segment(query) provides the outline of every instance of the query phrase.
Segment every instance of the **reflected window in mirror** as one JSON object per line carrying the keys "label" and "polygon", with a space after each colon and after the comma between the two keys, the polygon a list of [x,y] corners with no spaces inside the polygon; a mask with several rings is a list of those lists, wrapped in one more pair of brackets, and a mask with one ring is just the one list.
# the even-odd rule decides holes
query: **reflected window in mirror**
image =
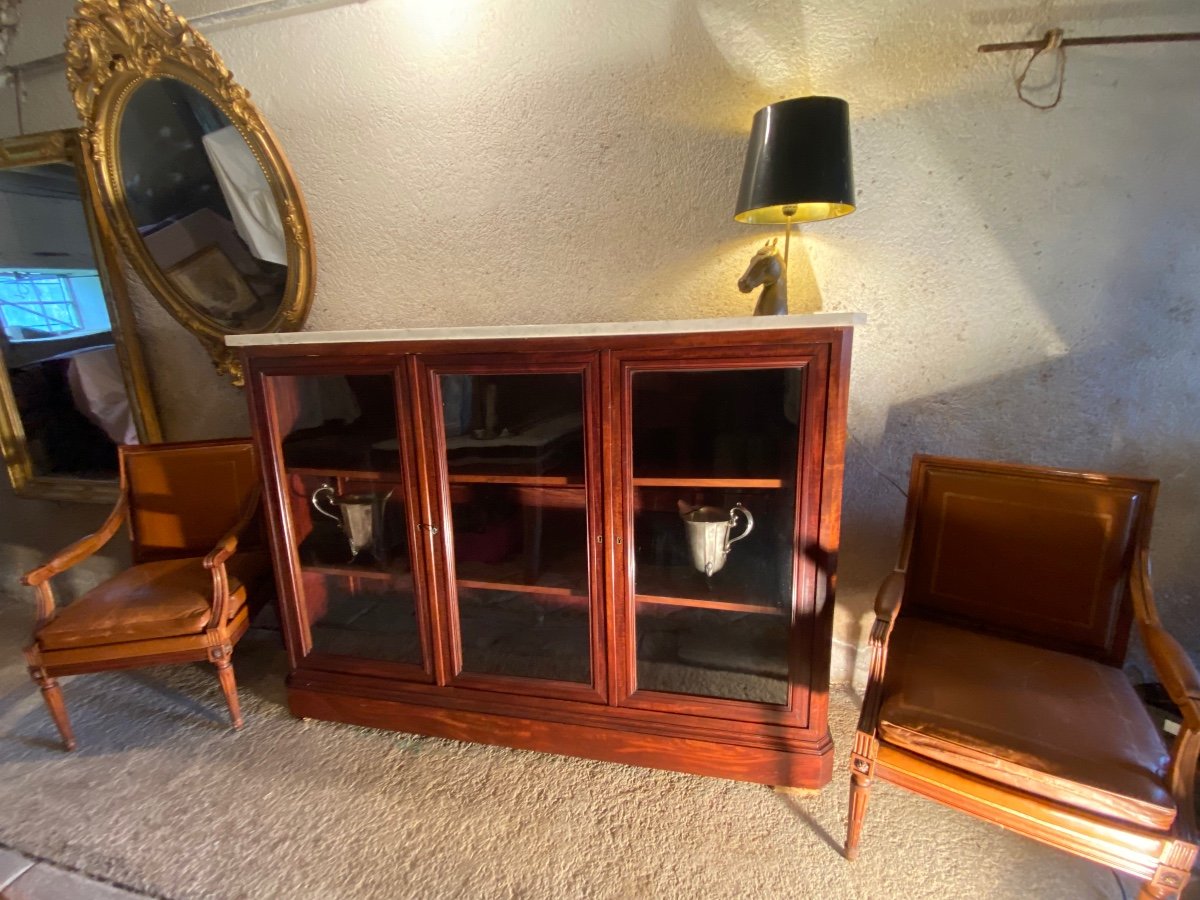
{"label": "reflected window in mirror", "polygon": [[[132,401],[124,364],[131,350],[128,331],[114,328],[105,287],[110,283],[94,243],[96,225],[73,158],[75,132],[54,133],[0,142],[0,184],[0,354],[5,378],[0,379],[0,431],[7,468],[14,486],[28,495],[105,500],[115,488],[118,444],[140,442],[139,419],[145,428],[144,410]],[[11,164],[26,155],[36,160],[57,153],[62,161],[25,165]],[[150,410],[151,437],[157,437],[157,424]]]}

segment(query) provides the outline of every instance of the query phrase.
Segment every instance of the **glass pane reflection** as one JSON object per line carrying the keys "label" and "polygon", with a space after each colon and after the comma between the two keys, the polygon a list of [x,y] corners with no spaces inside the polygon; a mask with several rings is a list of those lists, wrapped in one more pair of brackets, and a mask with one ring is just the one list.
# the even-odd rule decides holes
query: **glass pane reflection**
{"label": "glass pane reflection", "polygon": [[462,664],[464,672],[586,683],[591,679],[590,646],[591,623],[581,375],[574,374],[442,375],[439,382],[446,442]]}
{"label": "glass pane reflection", "polygon": [[405,484],[400,463],[394,378],[388,374],[346,375],[269,375],[273,412],[280,432],[286,497],[302,578],[302,596],[314,652],[417,665],[424,663],[415,596]]}
{"label": "glass pane reflection", "polygon": [[798,426],[803,390],[803,371],[796,368],[635,372],[632,380],[633,474],[637,689],[783,705],[788,702],[789,649],[795,572],[796,476],[799,458]]}
{"label": "glass pane reflection", "polygon": [[803,374],[800,369],[748,369],[724,371],[669,371],[636,373],[633,379],[633,464],[635,477],[673,477],[794,479],[797,449],[798,422]]}
{"label": "glass pane reflection", "polygon": [[323,470],[345,470],[398,473],[400,469],[394,384],[391,375],[305,375],[301,376],[273,376],[271,380],[282,438],[282,455],[287,467]]}
{"label": "glass pane reflection", "polygon": [[638,689],[785,705],[788,701],[787,647],[789,626],[786,619],[755,614],[735,614],[727,612],[639,603],[637,607],[638,639]]}
{"label": "glass pane reflection", "polygon": [[583,472],[582,380],[577,374],[499,376],[443,375],[440,379],[448,467],[451,475],[472,475],[560,477],[570,481],[581,481]]}
{"label": "glass pane reflection", "polygon": [[421,665],[423,657],[415,609],[415,600],[410,580],[356,577],[305,571],[303,576],[304,600],[308,610],[313,650],[324,653]]}
{"label": "glass pane reflection", "polygon": [[459,589],[458,600],[464,671],[581,683],[587,683],[590,677],[589,616],[586,598],[558,598],[553,596],[491,590]]}

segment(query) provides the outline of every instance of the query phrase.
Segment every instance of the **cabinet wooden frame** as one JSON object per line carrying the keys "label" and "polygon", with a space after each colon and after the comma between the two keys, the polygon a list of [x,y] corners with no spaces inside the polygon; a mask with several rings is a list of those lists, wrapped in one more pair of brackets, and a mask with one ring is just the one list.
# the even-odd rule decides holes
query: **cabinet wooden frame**
{"label": "cabinet wooden frame", "polygon": [[[264,484],[270,487],[265,497],[271,529],[271,548],[280,594],[279,611],[292,671],[303,663],[311,667],[386,678],[425,681],[435,681],[433,637],[437,625],[430,618],[436,611],[418,601],[415,609],[424,665],[416,666],[401,662],[356,659],[313,650],[302,579],[303,572],[288,493],[289,472],[283,461],[282,440],[277,418],[282,399],[271,377],[335,376],[345,374],[345,366],[337,363],[307,360],[299,365],[256,370],[249,399],[259,453],[267,452],[270,458],[262,458]],[[408,370],[383,359],[354,367],[354,375],[381,375],[392,379],[394,395],[400,468],[397,476],[403,491],[415,597],[430,596],[434,590],[426,579],[429,567],[425,560],[426,546],[420,523],[429,520],[416,486],[418,478],[410,411],[403,399],[411,396]]]}
{"label": "cabinet wooden frame", "polygon": [[[297,715],[778,785],[820,788],[832,775],[832,743],[827,726],[828,674],[839,527],[851,330],[849,326],[745,332],[505,339],[374,341],[243,347],[255,437],[260,446],[291,672],[288,681],[290,707]],[[629,376],[645,367],[670,371],[796,368],[805,372],[795,485],[794,535],[804,549],[795,562],[790,610],[788,703],[780,705],[634,690],[633,600],[629,579],[632,482],[628,464]],[[461,672],[461,649],[456,632],[450,479],[446,462],[438,379],[440,374],[495,374],[581,373],[584,386],[585,482],[589,544],[591,685]],[[413,568],[422,570],[417,602],[429,642],[421,675],[375,660],[334,659],[311,651],[303,617],[295,541],[286,514],[284,471],[271,379],[281,375],[376,374],[394,373],[400,442],[416,475],[408,507]]]}
{"label": "cabinet wooden frame", "polygon": [[[430,600],[436,605],[438,618],[446,623],[446,642],[439,644],[438,683],[508,693],[529,694],[602,703],[607,701],[606,643],[604,593],[595,589],[603,583],[602,538],[603,515],[600,410],[601,399],[597,356],[589,353],[542,355],[532,362],[528,354],[480,354],[471,352],[454,354],[426,354],[412,357],[414,372],[413,382],[419,397],[417,408],[421,410],[419,452],[424,482],[435,487],[425,495],[432,502],[426,522],[439,530],[430,538],[434,569],[446,577],[434,579]],[[585,445],[584,478],[588,582],[590,587],[589,612],[590,680],[587,684],[465,672],[463,662],[451,505],[451,478],[446,461],[444,420],[433,412],[442,409],[441,375],[553,375],[557,374],[577,375],[581,378]]]}
{"label": "cabinet wooden frame", "polygon": [[[724,347],[718,352],[703,348],[614,352],[611,403],[621,421],[612,459],[620,462],[607,467],[610,476],[609,495],[617,506],[613,532],[623,538],[616,543],[616,571],[622,574],[613,583],[616,628],[620,633],[634,637],[637,599],[631,587],[635,586],[633,500],[637,480],[633,474],[632,378],[641,372],[742,371],[757,369],[793,369],[803,374],[800,410],[800,442],[793,489],[797,499],[793,520],[793,545],[801,549],[796,555],[789,606],[793,635],[789,650],[789,697],[786,706],[774,706],[750,701],[671,694],[637,689],[635,640],[626,640],[616,695],[622,704],[646,709],[793,725],[802,728],[808,724],[812,703],[821,704],[815,719],[826,721],[828,656],[821,648],[819,616],[832,616],[832,603],[824,603],[830,587],[820,575],[828,551],[820,533],[820,501],[813,502],[806,487],[819,483],[827,460],[825,441],[805,439],[822,433],[829,398],[819,389],[810,391],[810,384],[828,384],[830,347],[826,343],[767,350],[753,345]],[[812,682],[817,669],[826,673],[823,680]]]}

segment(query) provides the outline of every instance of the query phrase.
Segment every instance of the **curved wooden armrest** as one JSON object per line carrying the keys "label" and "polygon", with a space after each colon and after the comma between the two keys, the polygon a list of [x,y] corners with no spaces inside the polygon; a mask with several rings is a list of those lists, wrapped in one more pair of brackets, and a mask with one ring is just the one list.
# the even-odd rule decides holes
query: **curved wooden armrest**
{"label": "curved wooden armrest", "polygon": [[906,576],[903,571],[898,570],[891,573],[882,583],[876,597],[875,604],[876,619],[873,625],[868,643],[871,655],[868,679],[857,731],[873,737],[882,700],[882,686],[886,667],[888,644],[895,620],[901,608],[904,593]]}
{"label": "curved wooden armrest", "polygon": [[1200,674],[1184,649],[1174,637],[1158,624],[1142,623],[1142,634],[1145,645],[1155,670],[1172,701],[1182,711],[1185,727],[1200,730]]}
{"label": "curved wooden armrest", "polygon": [[223,624],[227,614],[229,597],[228,580],[224,565],[227,559],[236,551],[241,535],[254,519],[258,509],[261,496],[261,486],[255,484],[236,522],[217,543],[204,559],[204,566],[211,571],[213,581],[212,624]]}
{"label": "curved wooden armrest", "polygon": [[1153,595],[1149,550],[1143,547],[1130,571],[1130,589],[1136,618],[1141,623],[1149,623],[1157,626],[1161,625]]}
{"label": "curved wooden armrest", "polygon": [[99,529],[95,532],[83,538],[61,551],[45,564],[26,573],[21,579],[22,583],[29,586],[38,587],[55,575],[59,574],[94,554],[113,537],[126,517],[127,511],[127,499],[122,496]]}
{"label": "curved wooden armrest", "polygon": [[224,563],[236,550],[241,533],[249,526],[258,510],[261,494],[261,488],[258,484],[254,485],[237,521],[217,543],[212,551],[205,557],[204,564],[206,568],[211,569]]}
{"label": "curved wooden armrest", "polygon": [[1200,754],[1200,674],[1186,652],[1176,639],[1158,624],[1143,622],[1141,627],[1144,642],[1154,668],[1172,701],[1179,708],[1183,718],[1183,725],[1172,749],[1170,768],[1168,772],[1168,785],[1177,806],[1182,827],[1178,829],[1187,840],[1195,840],[1197,832],[1194,809],[1194,793],[1197,759]]}
{"label": "curved wooden armrest", "polygon": [[36,615],[34,630],[35,642],[37,632],[55,616],[56,604],[49,580],[55,575],[65,571],[94,554],[112,538],[126,517],[127,511],[127,499],[122,496],[99,529],[61,551],[45,564],[24,574],[21,579],[22,583],[35,588],[37,596]]}
{"label": "curved wooden armrest", "polygon": [[1178,810],[1177,831],[1187,840],[1196,841],[1197,831],[1194,804],[1194,790],[1197,760],[1200,755],[1200,674],[1184,649],[1172,635],[1163,628],[1154,601],[1148,548],[1142,548],[1130,574],[1130,590],[1143,641],[1156,674],[1173,703],[1178,707],[1183,718],[1183,725],[1172,749],[1168,785]]}

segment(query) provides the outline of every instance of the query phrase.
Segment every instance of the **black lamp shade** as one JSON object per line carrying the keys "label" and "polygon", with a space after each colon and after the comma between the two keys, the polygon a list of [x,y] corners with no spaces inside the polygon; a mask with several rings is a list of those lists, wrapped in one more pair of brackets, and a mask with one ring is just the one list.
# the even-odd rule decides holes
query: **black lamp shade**
{"label": "black lamp shade", "polygon": [[778,224],[834,218],[851,213],[855,209],[848,104],[839,98],[814,96],[786,100],[764,107],[755,114],[747,151],[735,215],[737,221],[756,224]]}

